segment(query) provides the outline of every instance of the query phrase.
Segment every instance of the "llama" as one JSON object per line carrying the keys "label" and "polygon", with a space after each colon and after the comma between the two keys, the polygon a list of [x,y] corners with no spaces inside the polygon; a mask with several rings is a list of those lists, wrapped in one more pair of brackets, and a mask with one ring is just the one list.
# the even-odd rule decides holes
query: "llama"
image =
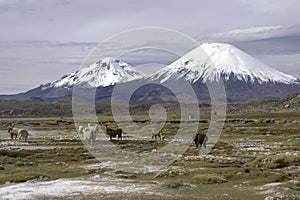
{"label": "llama", "polygon": [[10,133],[11,139],[13,139],[14,135],[16,140],[19,135],[19,140],[24,139],[24,140],[26,143],[29,135],[28,131],[24,129],[14,128],[9,128],[8,131]]}
{"label": "llama", "polygon": [[18,130],[20,129],[16,128],[10,128],[9,127],[8,132],[10,135],[12,140],[14,137],[14,135],[16,140],[18,136]]}
{"label": "llama", "polygon": [[111,141],[113,139],[111,138],[118,136],[118,140],[121,139],[122,141],[122,129],[119,128],[117,129],[108,128],[108,126],[106,123],[105,127],[107,136],[108,134],[110,138]]}
{"label": "llama", "polygon": [[96,141],[97,132],[98,133],[100,128],[98,124],[94,126],[92,126],[89,122],[88,124],[88,128],[91,130],[93,138],[93,141]]}
{"label": "llama", "polygon": [[152,135],[152,139],[156,139],[154,140],[158,141],[158,137],[160,141],[163,141],[165,138],[166,137],[162,135],[162,131],[157,132],[159,133],[153,133]]}
{"label": "llama", "polygon": [[208,138],[206,134],[202,134],[198,133],[193,137],[194,144],[195,142],[196,149],[198,149],[199,143],[201,148],[202,146],[203,145],[206,150],[206,145]]}
{"label": "llama", "polygon": [[95,136],[94,138],[93,133],[89,128],[84,128],[83,133],[83,140],[88,144],[89,144],[93,145],[94,141]]}
{"label": "llama", "polygon": [[29,134],[27,130],[23,129],[19,129],[18,133],[19,137],[19,140],[24,139],[25,142],[27,142],[27,141]]}
{"label": "llama", "polygon": [[80,125],[78,128],[78,133],[80,137],[83,137],[84,126]]}

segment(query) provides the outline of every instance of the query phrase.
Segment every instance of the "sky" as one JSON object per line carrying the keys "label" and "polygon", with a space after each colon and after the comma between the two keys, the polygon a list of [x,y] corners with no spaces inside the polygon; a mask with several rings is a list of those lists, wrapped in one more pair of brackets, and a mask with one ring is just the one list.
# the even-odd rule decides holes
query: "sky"
{"label": "sky", "polygon": [[[155,1],[131,0],[118,1],[114,0],[107,1],[95,0],[0,0],[0,94],[12,94],[26,91],[45,83],[56,80],[62,76],[78,69],[86,56],[101,42],[121,32],[143,27],[160,27],[175,30],[191,37],[200,43],[207,42],[225,42],[234,45],[267,64],[271,67],[300,78],[300,5],[298,0],[275,1],[271,0],[229,0],[225,1],[213,0],[209,1],[195,0],[188,0],[184,1],[174,0]],[[147,55],[143,55],[146,61],[134,60],[130,64],[135,65],[135,63],[144,64],[155,62],[164,65],[170,62],[171,56],[166,56],[162,53],[148,51]]]}

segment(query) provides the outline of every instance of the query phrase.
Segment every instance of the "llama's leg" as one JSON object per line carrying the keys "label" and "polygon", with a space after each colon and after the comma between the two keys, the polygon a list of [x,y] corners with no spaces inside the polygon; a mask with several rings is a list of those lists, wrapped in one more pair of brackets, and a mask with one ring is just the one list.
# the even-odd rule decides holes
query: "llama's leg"
{"label": "llama's leg", "polygon": [[204,148],[206,149],[207,142],[208,138],[209,137],[205,136],[203,143]]}
{"label": "llama's leg", "polygon": [[199,143],[197,142],[195,142],[195,146],[197,150],[198,149]]}

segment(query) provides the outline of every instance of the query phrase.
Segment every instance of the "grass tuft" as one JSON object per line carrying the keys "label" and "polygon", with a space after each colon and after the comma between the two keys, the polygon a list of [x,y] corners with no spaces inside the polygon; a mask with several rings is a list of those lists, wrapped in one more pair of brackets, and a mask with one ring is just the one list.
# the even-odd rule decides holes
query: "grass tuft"
{"label": "grass tuft", "polygon": [[271,156],[266,156],[258,157],[253,163],[259,166],[263,166],[271,169],[282,168],[294,165],[300,165],[300,156],[295,156],[277,155],[269,155]]}
{"label": "grass tuft", "polygon": [[224,178],[218,175],[214,174],[199,174],[192,177],[192,183],[197,184],[218,184],[223,183],[228,181]]}

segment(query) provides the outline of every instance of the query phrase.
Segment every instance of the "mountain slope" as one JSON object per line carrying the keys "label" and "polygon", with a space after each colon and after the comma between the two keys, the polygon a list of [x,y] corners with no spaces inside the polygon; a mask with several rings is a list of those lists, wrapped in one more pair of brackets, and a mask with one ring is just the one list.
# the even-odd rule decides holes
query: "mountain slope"
{"label": "mountain slope", "polygon": [[295,77],[285,74],[270,67],[237,48],[229,44],[215,43],[206,43],[191,51],[181,58],[149,77],[154,80],[160,79],[162,83],[171,79],[175,79],[179,77],[183,77],[187,80],[192,83],[199,81],[204,83],[207,81],[216,81],[223,80],[227,81],[231,79],[254,83],[255,82],[262,83],[266,83],[270,82],[275,83],[294,84],[297,80]]}
{"label": "mountain slope", "polygon": [[[226,91],[227,98],[233,99],[266,98],[282,97],[282,96],[295,93],[300,93],[300,82],[296,78],[273,69],[230,44],[214,43],[205,43],[169,65],[153,74],[147,77],[142,73],[134,69],[124,62],[120,60],[114,60],[111,58],[104,58],[87,67],[64,76],[60,79],[52,82],[44,84],[27,92],[14,95],[0,95],[0,99],[14,99],[38,97],[47,100],[54,100],[65,96],[72,95],[72,88],[79,85],[83,90],[83,95],[89,92],[88,88],[96,88],[95,99],[102,99],[111,97],[116,82],[127,87],[123,92],[127,94],[131,85],[138,85],[143,86],[149,80],[153,82],[165,82],[173,84],[175,79],[184,78],[190,82],[199,99],[210,100],[210,95],[206,85],[207,81],[223,81]],[[138,100],[149,101],[170,100],[174,99],[170,92],[156,86],[148,86],[139,88],[132,100]],[[184,96],[185,89],[178,85],[178,89]]]}
{"label": "mountain slope", "polygon": [[209,99],[210,95],[206,85],[207,81],[223,81],[225,88],[227,98],[232,99],[265,98],[275,98],[294,93],[300,93],[300,85],[298,79],[290,75],[285,74],[277,70],[273,69],[239,49],[229,44],[215,43],[206,43],[189,52],[181,58],[155,73],[150,76],[149,79],[155,81],[159,81],[160,83],[169,82],[174,82],[175,79],[183,78],[190,82],[199,99]]}
{"label": "mountain slope", "polygon": [[112,91],[113,87],[116,83],[124,83],[130,81],[140,79],[145,75],[143,73],[134,69],[129,65],[121,60],[114,60],[108,57],[98,61],[94,63],[89,66],[68,74],[57,80],[49,83],[43,84],[26,92],[13,95],[0,95],[0,99],[23,99],[35,97],[39,97],[46,100],[55,100],[55,99],[70,95],[72,94],[72,88],[75,86],[79,86],[83,88],[99,88],[98,91],[102,94],[97,94],[97,98],[104,98],[109,97]]}
{"label": "mountain slope", "polygon": [[87,67],[72,73],[67,74],[60,79],[47,84],[43,85],[43,89],[46,89],[50,87],[58,88],[61,87],[71,89],[74,85],[78,85],[88,87],[103,87],[113,85],[117,83],[122,83],[130,81],[141,78],[145,75],[143,73],[136,70],[126,63],[120,60],[114,60],[111,58],[107,57]]}

